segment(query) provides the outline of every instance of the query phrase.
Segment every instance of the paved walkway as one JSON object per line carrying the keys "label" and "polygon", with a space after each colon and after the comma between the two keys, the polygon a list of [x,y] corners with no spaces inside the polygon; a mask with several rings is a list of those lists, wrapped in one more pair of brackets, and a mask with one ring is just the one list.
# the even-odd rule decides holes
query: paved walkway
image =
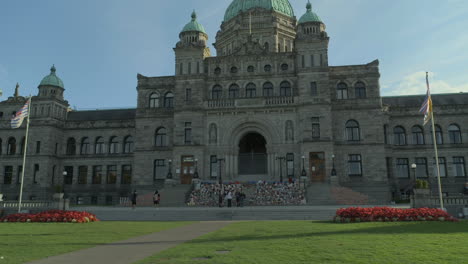
{"label": "paved walkway", "polygon": [[95,264],[104,264],[108,263],[117,264],[129,264],[146,258],[162,251],[180,244],[194,239],[200,236],[217,230],[233,222],[216,222],[200,222],[176,228],[117,242],[77,251],[32,262],[30,264]]}

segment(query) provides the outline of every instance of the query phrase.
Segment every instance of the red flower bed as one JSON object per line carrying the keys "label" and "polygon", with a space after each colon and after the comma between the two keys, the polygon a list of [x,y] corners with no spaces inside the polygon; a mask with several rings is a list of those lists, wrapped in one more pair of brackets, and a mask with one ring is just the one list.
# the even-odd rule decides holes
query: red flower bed
{"label": "red flower bed", "polygon": [[353,207],[348,208],[344,208],[337,210],[335,218],[334,217],[335,222],[362,222],[385,221],[393,221],[391,222],[400,221],[459,221],[446,212],[440,209],[430,208],[423,208],[405,209],[385,207],[373,207],[369,208]]}
{"label": "red flower bed", "polygon": [[35,214],[29,214],[21,213],[9,215],[0,219],[0,222],[58,222],[79,223],[83,223],[94,222],[99,221],[94,214],[86,212],[71,211],[53,210],[49,210],[51,211],[46,211]]}

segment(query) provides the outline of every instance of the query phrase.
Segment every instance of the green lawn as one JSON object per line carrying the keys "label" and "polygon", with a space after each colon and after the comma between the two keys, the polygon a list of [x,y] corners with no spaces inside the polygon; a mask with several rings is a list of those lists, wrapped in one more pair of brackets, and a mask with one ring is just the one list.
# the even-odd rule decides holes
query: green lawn
{"label": "green lawn", "polygon": [[468,263],[468,222],[451,223],[445,222],[412,222],[339,224],[322,222],[300,221],[283,221],[279,222],[239,222],[226,227],[218,231],[160,253],[139,263],[175,263],[179,264],[188,263],[214,263],[219,264],[236,263],[265,263],[270,264],[279,263],[283,264],[300,263],[412,263]]}
{"label": "green lawn", "polygon": [[188,224],[190,222],[94,222],[85,224],[53,223],[0,223],[0,264],[7,263],[23,263],[27,261],[43,258],[94,246],[112,242],[177,227]]}

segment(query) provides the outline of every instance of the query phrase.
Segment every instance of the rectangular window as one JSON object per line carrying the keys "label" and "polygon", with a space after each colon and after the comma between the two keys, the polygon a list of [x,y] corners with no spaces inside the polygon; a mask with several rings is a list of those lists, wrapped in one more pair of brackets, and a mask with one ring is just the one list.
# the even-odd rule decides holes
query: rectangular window
{"label": "rectangular window", "polygon": [[113,197],[109,195],[107,195],[106,198],[106,205],[113,205]]}
{"label": "rectangular window", "polygon": [[192,71],[191,67],[192,69],[191,64],[191,62],[189,62],[188,65],[188,74],[191,74],[192,73],[191,69]]}
{"label": "rectangular window", "polygon": [[13,170],[13,166],[5,166],[4,169],[4,179],[3,183],[6,184],[11,184],[12,182]]}
{"label": "rectangular window", "polygon": [[106,180],[107,184],[116,184],[117,180],[117,166],[113,165],[108,165],[107,168],[107,175]]}
{"label": "rectangular window", "polygon": [[423,178],[428,177],[428,173],[427,160],[426,158],[415,158],[416,169],[415,173],[417,178]]}
{"label": "rectangular window", "polygon": [[312,117],[311,121],[312,123],[312,138],[316,140],[319,139],[320,139],[320,118],[318,117]]}
{"label": "rectangular window", "polygon": [[218,162],[217,157],[216,155],[212,155],[211,157],[210,155],[210,177],[213,178],[217,178],[218,176],[218,170],[219,172],[218,166]]}
{"label": "rectangular window", "polygon": [[[439,163],[440,173],[440,177],[447,177],[446,159],[443,157],[439,157]],[[434,177],[437,177],[437,165],[434,157],[433,162],[433,173]]]}
{"label": "rectangular window", "polygon": [[287,169],[287,177],[289,178],[293,178],[294,176],[294,155],[293,153],[289,153],[286,155]]}
{"label": "rectangular window", "polygon": [[33,179],[33,183],[35,184],[39,183],[37,182],[37,178],[39,171],[39,164],[35,164],[34,166]]}
{"label": "rectangular window", "polygon": [[87,184],[87,180],[88,168],[87,166],[79,166],[78,171],[78,184]]}
{"label": "rectangular window", "polygon": [[167,175],[168,171],[168,167],[167,167],[164,159],[158,159],[154,161],[154,180],[161,179],[165,179]]}
{"label": "rectangular window", "polygon": [[323,61],[323,54],[320,54],[320,66],[324,66]]}
{"label": "rectangular window", "polygon": [[63,172],[64,180],[64,184],[71,185],[73,182],[73,166],[65,166],[64,169],[64,174]]}
{"label": "rectangular window", "polygon": [[55,146],[55,155],[59,154],[58,153],[58,143],[56,143]]}
{"label": "rectangular window", "polygon": [[130,165],[123,165],[122,168],[122,174],[121,183],[124,184],[131,184],[132,180],[132,166]]}
{"label": "rectangular window", "polygon": [[192,133],[191,122],[186,122],[185,125],[185,138],[184,140],[186,145],[191,144],[192,144]]}
{"label": "rectangular window", "polygon": [[384,143],[387,144],[388,144],[388,139],[387,135],[388,125],[384,125],[383,129],[384,131]]}
{"label": "rectangular window", "polygon": [[408,159],[406,158],[399,158],[395,161],[397,162],[396,167],[397,178],[409,178],[409,170]]}
{"label": "rectangular window", "polygon": [[41,149],[41,141],[37,141],[36,144],[36,154],[39,154]]}
{"label": "rectangular window", "polygon": [[93,166],[93,173],[92,180],[92,184],[101,184],[102,178],[102,166],[98,165],[99,166]]}
{"label": "rectangular window", "polygon": [[183,73],[183,63],[180,63],[179,68],[179,72],[181,76]]}
{"label": "rectangular window", "polygon": [[453,164],[454,168],[453,168],[455,176],[456,177],[464,177],[466,176],[465,169],[465,164],[464,157],[453,157]]}
{"label": "rectangular window", "polygon": [[91,204],[93,205],[97,205],[98,203],[98,197],[96,196],[91,196]]}
{"label": "rectangular window", "polygon": [[197,69],[197,74],[201,73],[200,72],[200,62],[197,62],[197,67],[196,65]]}
{"label": "rectangular window", "polygon": [[315,65],[314,55],[310,55],[310,63],[311,67],[314,67]]}
{"label": "rectangular window", "polygon": [[351,154],[348,156],[349,176],[362,176],[362,166],[361,155],[359,154]]}
{"label": "rectangular window", "polygon": [[310,85],[310,95],[313,96],[318,96],[318,94],[317,83],[315,82],[311,82]]}
{"label": "rectangular window", "polygon": [[192,92],[191,88],[187,88],[186,91],[185,96],[185,100],[188,102],[192,100]]}
{"label": "rectangular window", "polygon": [[18,165],[17,178],[17,182],[15,183],[20,184],[21,184],[21,180],[23,167],[20,165],[19,167]]}
{"label": "rectangular window", "polygon": [[302,54],[301,63],[302,68],[305,68],[305,56],[303,55]]}

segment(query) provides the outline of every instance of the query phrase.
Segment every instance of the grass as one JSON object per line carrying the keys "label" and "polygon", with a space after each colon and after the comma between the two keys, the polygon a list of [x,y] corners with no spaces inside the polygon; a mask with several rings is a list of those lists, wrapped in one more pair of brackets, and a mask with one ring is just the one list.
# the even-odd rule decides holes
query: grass
{"label": "grass", "polygon": [[40,259],[73,251],[129,238],[160,231],[188,224],[190,222],[95,222],[84,224],[54,223],[0,223],[0,264],[7,263],[24,263],[28,261]]}
{"label": "grass", "polygon": [[466,252],[468,245],[468,222],[464,221],[456,223],[442,222],[406,222],[338,224],[327,222],[295,221],[283,221],[279,222],[241,222],[230,225],[218,231],[160,253],[137,263],[142,264],[152,263],[179,264],[215,263],[219,264],[240,263],[244,264],[253,263],[257,264],[266,263],[270,264],[279,263],[415,263],[468,263]]}

